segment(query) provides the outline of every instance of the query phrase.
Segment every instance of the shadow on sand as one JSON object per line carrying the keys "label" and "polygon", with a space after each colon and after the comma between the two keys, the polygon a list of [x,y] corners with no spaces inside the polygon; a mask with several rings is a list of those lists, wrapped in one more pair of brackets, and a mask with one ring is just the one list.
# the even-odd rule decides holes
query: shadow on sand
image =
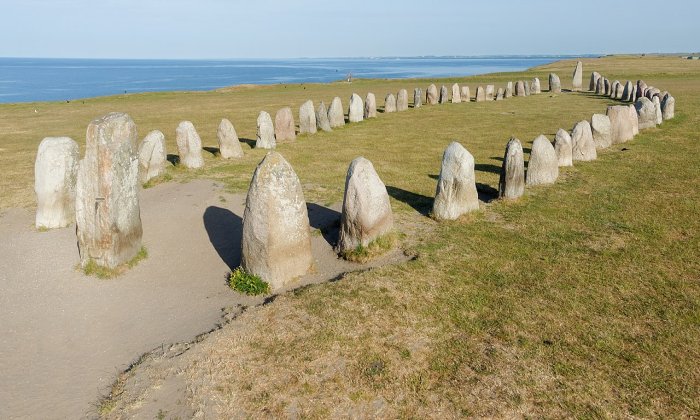
{"label": "shadow on sand", "polygon": [[241,261],[242,220],[242,218],[227,209],[214,206],[210,206],[205,211],[203,217],[204,225],[212,245],[220,257],[232,271],[239,266]]}
{"label": "shadow on sand", "polygon": [[307,210],[311,227],[319,229],[323,237],[332,248],[336,246],[339,238],[339,234],[341,215],[340,213],[332,209],[313,203],[307,203]]}

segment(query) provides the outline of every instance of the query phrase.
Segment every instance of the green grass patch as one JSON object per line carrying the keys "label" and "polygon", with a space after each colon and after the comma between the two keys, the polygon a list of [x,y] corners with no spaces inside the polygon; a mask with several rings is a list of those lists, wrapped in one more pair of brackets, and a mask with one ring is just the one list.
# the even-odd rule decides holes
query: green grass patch
{"label": "green grass patch", "polygon": [[397,237],[396,233],[389,233],[378,238],[369,243],[367,246],[359,245],[353,250],[341,252],[342,257],[349,261],[361,263],[365,263],[373,259],[385,254],[393,248],[396,243]]}
{"label": "green grass patch", "polygon": [[96,261],[90,259],[86,265],[81,268],[84,274],[102,279],[109,279],[117,277],[122,274],[128,269],[133,268],[149,256],[146,247],[143,245],[134,257],[126,263],[114,268],[110,268],[99,265]]}
{"label": "green grass patch", "polygon": [[228,284],[232,289],[250,296],[256,296],[270,293],[270,288],[268,283],[264,281],[258,276],[245,272],[240,266],[230,273],[228,281]]}

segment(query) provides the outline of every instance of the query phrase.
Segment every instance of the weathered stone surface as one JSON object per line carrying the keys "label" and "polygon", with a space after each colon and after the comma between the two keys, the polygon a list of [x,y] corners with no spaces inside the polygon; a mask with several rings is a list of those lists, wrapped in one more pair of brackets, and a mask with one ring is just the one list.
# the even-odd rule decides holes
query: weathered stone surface
{"label": "weathered stone surface", "polygon": [[573,166],[572,149],[572,140],[570,135],[567,131],[563,129],[559,129],[556,134],[555,139],[555,151],[557,155],[558,162],[558,166],[563,167]]}
{"label": "weathered stone surface", "polygon": [[138,149],[139,165],[139,181],[144,184],[151,179],[159,176],[165,173],[167,163],[168,165],[165,138],[162,132],[155,130],[149,133],[141,142]]}
{"label": "weathered stone surface", "polygon": [[78,169],[79,153],[79,145],[69,137],[48,137],[43,139],[39,146],[35,164],[35,184],[34,188],[37,200],[37,210],[35,220],[35,227],[50,229],[66,227],[75,221],[76,178]]}
{"label": "weathered stone surface", "polygon": [[609,94],[610,97],[614,99],[616,96],[617,92],[617,88],[620,83],[620,82],[616,80],[612,82]]}
{"label": "weathered stone surface", "polygon": [[272,149],[276,147],[275,131],[271,117],[267,112],[261,111],[257,119],[257,131],[255,148]]}
{"label": "weathered stone surface", "polygon": [[624,87],[621,99],[623,101],[629,102],[632,98],[632,92],[634,88],[632,83],[631,81],[627,81],[624,86]]}
{"label": "weathered stone surface", "polygon": [[193,124],[189,121],[183,121],[178,126],[176,130],[176,141],[178,149],[179,159],[179,163],[190,169],[201,168],[204,164],[202,153],[202,142]]}
{"label": "weathered stone surface", "polygon": [[624,85],[621,83],[619,81],[616,87],[614,99],[620,100],[623,98],[624,90]]}
{"label": "weathered stone surface", "polygon": [[661,107],[663,120],[673,119],[675,115],[675,98],[669,94],[664,97],[661,103]]}
{"label": "weathered stone surface", "polygon": [[647,88],[647,84],[642,80],[638,80],[636,84],[636,97],[637,99],[643,97]]}
{"label": "weathered stone surface", "polygon": [[523,195],[525,186],[525,178],[523,149],[521,143],[518,139],[513,137],[507,144],[502,165],[499,182],[499,198],[513,199],[518,198]]}
{"label": "weathered stone surface", "polygon": [[597,157],[596,146],[593,138],[591,126],[588,121],[581,121],[575,125],[571,135],[572,139],[572,157],[574,161],[588,161],[595,160]]}
{"label": "weathered stone surface", "polygon": [[468,86],[461,86],[460,91],[460,98],[462,102],[470,102],[470,90]]}
{"label": "weathered stone surface", "polygon": [[612,131],[610,118],[606,115],[598,114],[594,114],[591,119],[591,126],[594,143],[597,149],[601,149],[609,147],[612,143]]}
{"label": "weathered stone surface", "polygon": [[485,89],[485,97],[487,101],[491,101],[494,100],[495,85],[487,85]]}
{"label": "weathered stone surface", "polygon": [[[217,136],[220,156],[225,159],[240,158],[244,156],[237,133],[232,123],[227,119],[222,119],[217,130]],[[165,150],[162,151],[165,155]],[[141,158],[141,150],[140,153],[140,160]]]}
{"label": "weathered stone surface", "polygon": [[427,88],[426,95],[426,104],[431,105],[433,105],[438,103],[438,92],[436,87],[433,83]]}
{"label": "weathered stone surface", "polygon": [[517,96],[521,97],[526,96],[525,91],[525,85],[523,81],[517,81],[515,87],[515,96]]}
{"label": "weathered stone surface", "polygon": [[628,106],[628,108],[629,118],[632,125],[633,133],[635,136],[639,134],[639,121],[635,106],[636,105],[632,104]]}
{"label": "weathered stone surface", "polygon": [[[317,129],[321,129],[324,131],[330,131],[330,126],[328,120],[327,112],[325,104],[323,104],[323,115],[318,114],[314,109],[313,101],[308,100],[302,104],[299,109],[299,134],[313,134],[317,132]],[[319,105],[319,112],[321,108]]]}
{"label": "weathered stone surface", "polygon": [[660,90],[659,89],[654,87],[649,87],[651,88],[648,88],[645,94],[645,96],[649,99],[653,101],[653,97],[656,95],[660,94]]}
{"label": "weathered stone surface", "polygon": [[468,212],[479,210],[478,194],[476,188],[473,156],[458,142],[454,141],[444,150],[440,174],[438,180],[432,214],[437,220],[453,220]]}
{"label": "weathered stone surface", "polygon": [[408,97],[408,93],[406,89],[400,89],[397,95],[396,104],[396,108],[398,112],[405,111],[409,109]]}
{"label": "weathered stone surface", "polygon": [[511,81],[509,81],[506,86],[505,93],[505,98],[509,98],[513,96],[513,82]]}
{"label": "weathered stone surface", "polygon": [[531,93],[534,94],[540,94],[541,92],[541,84],[539,78],[535,77],[536,78],[533,78],[531,86]]}
{"label": "weathered stone surface", "polygon": [[583,67],[583,63],[580,61],[578,61],[575,69],[573,74],[572,85],[572,91],[576,92],[582,90]]}
{"label": "weathered stone surface", "polygon": [[373,118],[377,118],[376,96],[372,93],[368,93],[365,100],[364,111],[364,119]]}
{"label": "weathered stone surface", "polygon": [[478,86],[476,91],[475,102],[481,102],[486,101],[486,95],[483,87],[482,86]]}
{"label": "weathered stone surface", "polygon": [[498,88],[495,101],[500,101],[504,99],[504,89],[502,88]]}
{"label": "weathered stone surface", "polygon": [[529,81],[524,81],[524,84],[525,96],[530,96],[531,94],[531,89]]}
{"label": "weathered stone surface", "polygon": [[345,120],[343,111],[342,100],[338,97],[334,97],[329,108],[328,113],[328,117],[331,128],[335,128],[340,127],[345,125]]}
{"label": "weathered stone surface", "polygon": [[447,103],[449,99],[448,90],[446,86],[444,85],[442,85],[440,89],[439,103],[442,104],[443,104]]}
{"label": "weathered stone surface", "polygon": [[598,80],[601,76],[599,73],[595,71],[591,73],[591,76],[589,84],[589,91],[593,91],[596,89]]}
{"label": "weathered stone surface", "polygon": [[76,188],[76,228],[81,264],[84,268],[92,259],[99,266],[114,268],[131,260],[141,249],[142,230],[138,190],[139,186],[138,176],[137,131],[135,123],[126,113],[110,113],[102,118],[92,121],[87,129],[85,158],[79,163]]}
{"label": "weathered stone surface", "polygon": [[460,86],[456,83],[452,85],[452,98],[451,102],[454,103],[460,103],[462,102],[461,97],[461,93]]}
{"label": "weathered stone surface", "polygon": [[533,142],[531,150],[527,173],[526,184],[529,186],[551,184],[557,180],[559,172],[558,167],[558,158],[554,148],[548,139],[543,135],[539,135]]}
{"label": "weathered stone surface", "polygon": [[604,90],[603,94],[609,96],[610,94],[611,86],[611,82],[606,78],[604,78]]}
{"label": "weathered stone surface", "polygon": [[654,105],[655,111],[655,121],[657,125],[662,124],[663,120],[661,106],[659,98],[659,96],[654,96],[652,101]]}
{"label": "weathered stone surface", "polygon": [[256,168],[247,195],[243,217],[241,267],[247,272],[259,276],[270,285],[272,291],[278,291],[300,276],[307,274],[313,262],[309,221],[306,204],[300,182],[291,165],[278,152],[269,152]]}
{"label": "weathered stone surface", "polygon": [[414,98],[413,100],[414,108],[420,108],[422,105],[422,89],[420,88],[415,88],[414,91]]}
{"label": "weathered stone surface", "polygon": [[363,121],[364,117],[364,105],[362,100],[360,96],[355,93],[351,95],[349,106],[348,115],[348,120],[352,123],[359,122]]}
{"label": "weathered stone surface", "polygon": [[645,97],[641,97],[636,101],[635,106],[638,115],[639,125],[639,130],[656,127],[656,112],[654,104],[652,101]]}
{"label": "weathered stone surface", "polygon": [[295,124],[291,108],[285,106],[276,113],[274,126],[275,130],[275,139],[276,143],[292,142],[296,140]]}
{"label": "weathered stone surface", "polygon": [[605,81],[604,77],[600,77],[597,81],[596,89],[595,90],[595,94],[600,95],[604,94],[605,90]]}
{"label": "weathered stone surface", "polygon": [[549,91],[552,93],[561,93],[561,83],[560,79],[557,74],[553,73],[550,73],[549,78]]}
{"label": "weathered stone surface", "polygon": [[[328,116],[328,111],[325,104],[322,100],[317,108],[315,114],[316,128],[325,132],[331,132],[332,130]],[[376,105],[373,112],[376,117]],[[374,98],[374,94],[369,94],[368,95],[368,99],[370,95]],[[367,100],[365,103],[366,111],[367,109]],[[316,133],[316,130],[312,131]]]}
{"label": "weathered stone surface", "polygon": [[393,216],[386,187],[377,174],[371,162],[363,157],[358,157],[351,162],[346,177],[344,197],[341,216],[341,224],[338,248],[340,252],[351,251],[361,245],[366,246],[376,239],[390,232],[393,226]]}
{"label": "weathered stone surface", "polygon": [[384,112],[387,113],[391,113],[396,112],[396,99],[394,95],[390,93],[385,97],[385,101]]}

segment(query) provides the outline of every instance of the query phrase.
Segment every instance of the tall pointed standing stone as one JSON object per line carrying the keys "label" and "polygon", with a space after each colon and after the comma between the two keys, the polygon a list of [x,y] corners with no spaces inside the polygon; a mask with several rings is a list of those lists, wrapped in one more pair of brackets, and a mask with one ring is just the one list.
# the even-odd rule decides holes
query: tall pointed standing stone
{"label": "tall pointed standing stone", "polygon": [[[324,129],[319,125],[318,116],[314,109],[313,101],[307,100],[299,109],[299,134],[313,134],[317,132],[317,128]],[[323,106],[325,123],[329,121],[325,109],[325,103]],[[328,131],[330,131],[330,127],[328,127]]]}
{"label": "tall pointed standing stone", "polygon": [[499,198],[513,199],[518,198],[523,195],[525,186],[525,179],[523,149],[521,143],[517,138],[513,137],[507,144],[502,165],[499,182]]}
{"label": "tall pointed standing stone", "polygon": [[660,100],[659,101],[659,96],[654,96],[652,101],[654,105],[655,111],[655,121],[657,125],[661,124],[663,123],[663,119]]}
{"label": "tall pointed standing stone", "polygon": [[397,107],[397,112],[400,112],[408,110],[408,93],[406,89],[400,89],[397,95],[397,101],[396,109]]}
{"label": "tall pointed standing stone", "polygon": [[331,128],[335,128],[340,127],[345,125],[345,120],[343,110],[342,102],[340,98],[336,96],[332,101],[328,111],[328,117],[330,124]]}
{"label": "tall pointed standing stone", "polygon": [[592,72],[589,84],[589,91],[594,91],[596,88],[598,81],[598,80],[601,76],[599,73],[594,71],[595,72]]}
{"label": "tall pointed standing stone", "polygon": [[438,92],[436,86],[432,84],[428,86],[426,93],[426,104],[429,105],[433,105],[438,103]]}
{"label": "tall pointed standing stone", "polygon": [[291,108],[285,106],[276,113],[274,126],[275,128],[275,139],[276,143],[280,143],[291,142],[296,140],[295,124]]}
{"label": "tall pointed standing stone", "polygon": [[442,104],[444,104],[448,102],[449,98],[447,87],[444,85],[442,85],[440,89],[439,103]]}
{"label": "tall pointed standing stone", "polygon": [[537,77],[532,80],[531,89],[531,93],[534,94],[540,94],[541,92],[541,86],[539,78],[538,79]]}
{"label": "tall pointed standing stone", "polygon": [[556,134],[555,139],[555,151],[557,155],[558,162],[558,166],[563,167],[573,166],[572,151],[572,140],[570,135],[567,131],[563,129],[559,129]]}
{"label": "tall pointed standing stone", "polygon": [[167,161],[167,155],[165,142],[165,138],[162,132],[155,130],[149,133],[142,141],[139,145],[138,153],[139,159],[139,181],[143,184],[147,182],[151,179],[159,176],[165,173]]}
{"label": "tall pointed standing stone", "polygon": [[533,142],[531,150],[527,173],[526,184],[529,186],[551,184],[557,180],[559,172],[558,158],[554,148],[548,139],[543,135],[539,135]]}
{"label": "tall pointed standing stone", "polygon": [[661,107],[663,120],[673,119],[675,115],[675,98],[668,93],[663,99],[661,103]]}
{"label": "tall pointed standing stone", "polygon": [[391,113],[396,112],[396,99],[394,95],[390,93],[385,98],[384,114],[385,113]]}
{"label": "tall pointed standing stone", "polygon": [[433,217],[438,220],[453,220],[468,212],[479,210],[478,194],[476,188],[473,156],[458,142],[453,141],[446,149],[443,156],[440,174],[438,180],[435,198],[432,213]]}
{"label": "tall pointed standing stone", "polygon": [[[317,109],[315,114],[316,124],[317,129],[321,130],[325,132],[331,132],[332,130],[328,117],[328,111],[323,101],[321,101]],[[376,107],[375,112],[376,114]]]}
{"label": "tall pointed standing stone", "polygon": [[363,157],[358,157],[351,162],[346,175],[345,190],[342,208],[340,233],[338,249],[341,253],[354,250],[359,246],[366,246],[378,238],[390,232],[393,226],[393,215],[386,187],[377,174],[371,162]]}
{"label": "tall pointed standing stone", "polygon": [[271,116],[266,111],[261,111],[257,119],[257,131],[255,148],[274,149],[276,146],[275,132]]}
{"label": "tall pointed standing stone", "polygon": [[364,109],[364,105],[362,100],[360,96],[355,93],[353,93],[350,99],[348,114],[348,120],[352,123],[359,122],[363,121]]}
{"label": "tall pointed standing stone", "polygon": [[593,139],[592,130],[589,122],[584,120],[576,124],[572,132],[572,157],[574,161],[588,161],[595,160],[597,157],[596,147]]}
{"label": "tall pointed standing stone", "polygon": [[43,139],[39,146],[35,162],[35,190],[37,201],[37,210],[35,220],[36,228],[54,229],[68,226],[75,221],[76,178],[78,169],[79,153],[79,145],[69,137],[48,137]]}
{"label": "tall pointed standing stone", "polygon": [[452,85],[452,103],[462,103],[461,96],[460,86],[456,83]]}
{"label": "tall pointed standing stone", "polygon": [[204,164],[202,153],[202,142],[193,124],[189,121],[183,121],[178,126],[176,130],[176,141],[178,149],[179,159],[180,163],[186,167],[192,169],[201,168]]}
{"label": "tall pointed standing stone", "polygon": [[217,131],[217,135],[219,146],[219,152],[222,158],[227,159],[243,157],[243,152],[240,145],[240,142],[233,124],[227,119],[222,119]]}
{"label": "tall pointed standing stone", "polygon": [[531,94],[531,89],[529,81],[524,81],[524,88],[525,96],[530,96]]}
{"label": "tall pointed standing stone", "polygon": [[290,164],[278,152],[269,152],[256,168],[247,194],[245,208],[243,216],[241,265],[245,272],[259,276],[270,285],[273,292],[281,289],[298,277],[307,274],[313,263],[309,220],[305,201],[300,181]]}
{"label": "tall pointed standing stone", "polygon": [[582,90],[583,67],[583,63],[580,61],[578,61],[575,69],[573,74],[572,87],[572,91],[577,92]]}
{"label": "tall pointed standing stone", "polygon": [[606,115],[598,114],[594,114],[591,119],[591,126],[594,143],[597,149],[602,149],[610,147],[612,144],[612,130],[610,118]]}
{"label": "tall pointed standing stone", "polygon": [[505,93],[505,98],[511,98],[513,95],[513,82],[511,81],[509,81],[506,86]]}
{"label": "tall pointed standing stone", "polygon": [[114,268],[131,260],[141,249],[142,230],[138,190],[138,159],[136,147],[137,131],[135,123],[126,113],[110,113],[102,118],[92,121],[87,130],[85,158],[80,162],[77,178],[76,201],[76,228],[81,264],[84,268],[91,260],[101,267]]}
{"label": "tall pointed standing stone", "polygon": [[462,102],[470,102],[470,90],[468,86],[464,85],[460,87],[460,98]]}
{"label": "tall pointed standing stone", "polygon": [[377,116],[376,98],[374,94],[370,92],[366,96],[364,108],[364,113],[363,115],[365,119],[376,118]]}
{"label": "tall pointed standing stone", "polygon": [[631,101],[632,96],[632,92],[634,88],[632,82],[628,80],[625,85],[624,88],[621,100],[627,102]]}
{"label": "tall pointed standing stone", "polygon": [[549,89],[550,93],[561,93],[561,85],[560,78],[554,73],[550,73],[549,78]]}
{"label": "tall pointed standing stone", "polygon": [[413,100],[414,108],[420,108],[422,105],[422,89],[420,88],[415,88],[414,91],[414,98]]}

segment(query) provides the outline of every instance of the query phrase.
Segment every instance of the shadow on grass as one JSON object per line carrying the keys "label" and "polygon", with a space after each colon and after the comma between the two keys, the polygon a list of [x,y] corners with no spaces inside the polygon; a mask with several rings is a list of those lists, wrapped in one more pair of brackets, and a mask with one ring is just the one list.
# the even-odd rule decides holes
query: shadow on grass
{"label": "shadow on grass", "polygon": [[476,171],[492,173],[496,174],[500,174],[501,172],[501,167],[496,165],[490,164],[475,164],[474,168],[475,168]]}
{"label": "shadow on grass", "polygon": [[480,183],[476,183],[476,187],[479,200],[486,203],[490,202],[498,198],[498,189],[492,187],[486,184]]}
{"label": "shadow on grass", "polygon": [[239,266],[241,261],[242,222],[242,218],[227,209],[214,206],[210,206],[205,211],[203,215],[203,222],[211,243],[214,248],[220,257],[230,270],[233,270]]}
{"label": "shadow on grass", "polygon": [[217,156],[220,152],[220,148],[216,147],[203,147],[203,151],[204,150],[212,154],[212,155]]}
{"label": "shadow on grass", "polygon": [[427,217],[432,209],[433,202],[433,198],[411,192],[400,188],[387,185],[387,191],[390,196],[397,200],[405,203],[421,214]]}
{"label": "shadow on grass", "polygon": [[180,159],[179,155],[171,154],[167,154],[166,160],[167,159],[172,165],[176,166],[180,163]]}
{"label": "shadow on grass", "polygon": [[251,149],[255,148],[256,140],[252,139],[244,138],[239,138],[239,141],[243,143],[246,143]]}
{"label": "shadow on grass", "polygon": [[326,241],[333,247],[335,247],[339,238],[339,234],[341,214],[335,210],[313,203],[307,203],[307,210],[311,227],[318,229]]}

